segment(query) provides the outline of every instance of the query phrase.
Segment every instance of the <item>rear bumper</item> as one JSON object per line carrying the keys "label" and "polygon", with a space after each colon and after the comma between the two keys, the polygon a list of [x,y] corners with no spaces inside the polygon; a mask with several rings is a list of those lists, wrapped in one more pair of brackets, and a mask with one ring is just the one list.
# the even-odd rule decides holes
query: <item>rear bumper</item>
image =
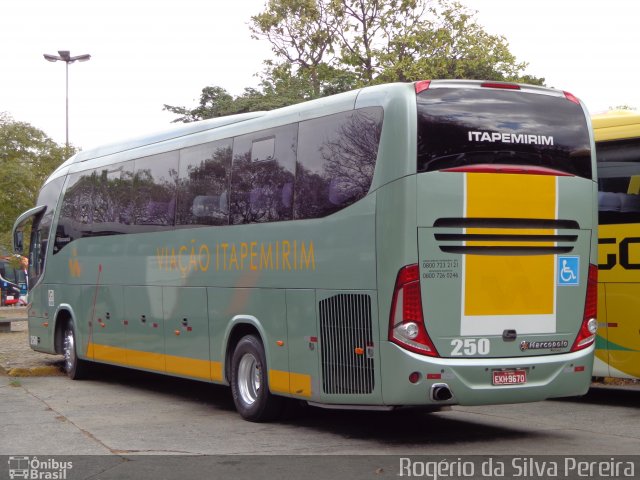
{"label": "rear bumper", "polygon": [[[388,342],[384,342],[382,352],[384,368],[382,372],[383,400],[385,405],[480,405],[531,402],[557,397],[578,396],[586,393],[590,385],[593,365],[594,345],[578,352],[530,357],[500,358],[476,358],[458,359],[425,357],[404,350]],[[527,371],[527,381],[525,385],[492,386],[492,371],[496,369],[523,369]],[[447,385],[453,396],[450,400],[434,402],[431,393],[433,385]],[[409,383],[409,375],[413,372],[420,372],[420,381],[415,384]]]}

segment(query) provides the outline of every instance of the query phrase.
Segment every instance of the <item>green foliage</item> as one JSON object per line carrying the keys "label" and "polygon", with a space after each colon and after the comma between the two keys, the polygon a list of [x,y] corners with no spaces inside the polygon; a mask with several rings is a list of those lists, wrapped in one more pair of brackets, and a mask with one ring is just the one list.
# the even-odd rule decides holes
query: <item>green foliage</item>
{"label": "green foliage", "polygon": [[11,229],[15,220],[20,213],[34,206],[39,189],[49,174],[69,156],[75,153],[75,148],[59,146],[43,132],[27,123],[14,121],[7,113],[0,112],[0,251],[11,252]]}
{"label": "green foliage", "polygon": [[473,14],[458,3],[447,0],[440,0],[436,2],[415,2],[421,5],[426,14],[418,16],[412,11],[404,12],[393,20],[392,27],[398,34],[390,38],[387,47],[375,56],[379,71],[376,81],[412,81],[431,78],[458,79],[478,79],[510,81],[524,81],[528,83],[543,84],[543,79],[521,75],[528,64],[516,60],[515,56],[509,51],[505,37],[488,34],[476,21]]}
{"label": "green foliage", "polygon": [[230,114],[230,107],[234,101],[233,97],[221,87],[205,87],[202,90],[198,107],[190,110],[185,107],[165,105],[163,109],[182,116],[172,121],[187,123],[208,118],[212,118]]}
{"label": "green foliage", "polygon": [[321,80],[319,94],[308,77],[309,71],[299,71],[293,75],[291,65],[286,63],[275,65],[267,61],[262,77],[259,88],[246,88],[241,96],[234,97],[221,87],[215,86],[209,86],[202,89],[198,107],[191,109],[181,106],[164,105],[163,109],[179,116],[171,122],[182,122],[187,123],[199,120],[249,112],[270,110],[302,102],[308,100],[349,90],[357,85],[355,76],[349,72],[335,69],[326,65],[318,66],[316,78]]}
{"label": "green foliage", "polygon": [[327,58],[332,56],[334,52],[334,39],[338,26],[333,20],[333,15],[331,2],[311,0],[270,0],[266,6],[266,10],[260,14],[252,17],[252,27],[253,37],[257,39],[264,38],[270,43],[275,54],[280,58],[300,72],[300,77],[308,79],[314,96],[320,96],[322,77],[322,69],[328,65]]}
{"label": "green foliage", "polygon": [[503,36],[488,34],[475,18],[475,13],[454,0],[268,0],[264,11],[250,18],[253,38],[268,41],[277,60],[266,61],[259,88],[247,88],[242,95],[234,98],[221,87],[204,87],[199,106],[194,109],[165,105],[164,109],[180,115],[175,121],[184,122],[258,110],[267,110],[349,90],[361,86],[379,83],[441,78],[448,79],[477,79],[519,82],[542,85],[545,79],[523,74],[528,63],[518,61],[509,49],[508,43]]}
{"label": "green foliage", "polygon": [[[544,79],[522,75],[527,63],[517,61],[504,37],[487,33],[475,19],[475,13],[453,0],[269,0],[265,12],[252,17],[254,37],[267,40],[277,58],[292,66],[294,75],[307,74],[307,70],[315,70],[314,75],[324,66],[352,73],[358,85],[434,78],[457,78],[520,81],[542,85]],[[320,95],[323,78],[319,75],[311,77],[315,95]]]}

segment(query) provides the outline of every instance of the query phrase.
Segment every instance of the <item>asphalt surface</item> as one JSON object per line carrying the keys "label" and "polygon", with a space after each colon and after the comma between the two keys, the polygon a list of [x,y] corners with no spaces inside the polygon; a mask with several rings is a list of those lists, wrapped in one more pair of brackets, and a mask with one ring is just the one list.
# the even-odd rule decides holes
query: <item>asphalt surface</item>
{"label": "asphalt surface", "polygon": [[235,413],[229,388],[111,367],[99,367],[95,373],[95,380],[71,381],[64,377],[0,377],[0,454],[188,454],[195,455],[230,454],[262,455],[267,454],[438,454],[442,455],[471,454],[582,454],[590,452],[606,455],[640,453],[640,387],[593,388],[586,397],[528,404],[478,407],[455,407],[450,411],[431,413],[410,410],[388,413],[340,411],[309,408],[293,413],[282,421],[269,424],[257,424],[244,421]]}
{"label": "asphalt surface", "polygon": [[[417,461],[419,465],[444,461],[476,463],[476,478],[493,478],[497,475],[480,475],[480,463],[525,461],[565,463],[589,454],[588,461],[621,462],[632,460],[640,473],[640,387],[596,387],[585,397],[529,404],[482,407],[454,407],[449,411],[430,413],[407,411],[381,413],[325,410],[309,408],[290,413],[288,417],[268,425],[244,422],[234,410],[229,388],[109,367],[99,367],[93,380],[73,382],[62,376],[21,378],[0,376],[0,479],[9,478],[3,467],[20,458],[73,463],[74,468],[63,476],[47,478],[136,479],[180,478],[323,479],[398,478],[400,461]],[[456,475],[426,476],[418,469],[420,478],[470,478]],[[523,476],[527,478],[559,478],[552,474]],[[563,478],[608,478],[601,476],[559,476]],[[506,478],[523,477],[521,470],[518,475],[501,475]]]}
{"label": "asphalt surface", "polygon": [[[0,368],[0,479],[9,478],[7,466],[19,456],[42,459],[70,457],[76,464],[65,478],[306,478],[394,478],[399,475],[398,462],[401,457],[432,458],[492,459],[505,455],[528,456],[560,456],[601,455],[608,459],[640,453],[640,385],[597,385],[584,397],[517,405],[458,407],[435,413],[412,410],[382,413],[326,410],[311,407],[294,409],[282,420],[268,424],[247,423],[235,412],[229,388],[107,366],[96,366],[91,380],[72,381],[59,374],[58,358],[30,351],[26,343],[25,322],[17,322],[13,333],[0,335],[0,360],[13,364],[13,369]],[[53,362],[49,376],[8,376],[20,362],[32,362],[34,357],[40,362]],[[536,475],[528,478],[558,478],[553,475]],[[13,353],[6,345],[13,343],[17,346]]]}

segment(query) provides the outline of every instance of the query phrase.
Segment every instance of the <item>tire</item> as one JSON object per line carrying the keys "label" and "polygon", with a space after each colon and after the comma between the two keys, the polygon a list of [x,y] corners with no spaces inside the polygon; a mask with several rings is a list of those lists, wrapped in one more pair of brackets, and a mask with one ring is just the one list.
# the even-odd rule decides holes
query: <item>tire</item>
{"label": "tire", "polygon": [[87,361],[78,358],[76,350],[76,344],[77,346],[74,324],[70,319],[67,323],[63,331],[63,344],[64,366],[64,371],[69,378],[73,380],[80,380],[88,377],[89,366]]}
{"label": "tire", "polygon": [[255,335],[246,335],[239,341],[232,355],[231,374],[231,386],[233,399],[237,410],[244,419],[254,422],[263,422],[275,419],[281,414],[284,403],[284,398],[272,395],[269,391],[268,380],[268,372],[264,348],[260,340]]}

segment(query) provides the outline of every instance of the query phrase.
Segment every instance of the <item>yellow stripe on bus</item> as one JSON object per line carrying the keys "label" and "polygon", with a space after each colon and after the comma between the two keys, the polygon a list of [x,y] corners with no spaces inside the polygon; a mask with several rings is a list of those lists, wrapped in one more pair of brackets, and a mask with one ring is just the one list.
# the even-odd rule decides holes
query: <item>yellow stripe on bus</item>
{"label": "yellow stripe on bus", "polygon": [[[553,314],[555,297],[554,256],[515,256],[465,255],[465,287],[464,316]],[[468,173],[466,181],[466,218],[517,218],[554,219],[556,215],[556,176]],[[468,228],[466,234],[553,234],[554,230]],[[534,245],[521,242],[491,242],[497,246],[529,246]],[[467,245],[487,245],[486,242],[467,242]],[[534,243],[538,246],[552,246],[554,243]]]}
{"label": "yellow stripe on bus", "polygon": [[100,362],[143,369],[208,380],[217,381],[223,381],[222,368],[222,363],[190,358],[136,350],[100,344],[89,343],[87,347],[87,357]]}
{"label": "yellow stripe on bus", "polygon": [[205,360],[174,356],[170,355],[165,355],[166,368],[166,372],[170,374],[186,376],[207,379],[212,379],[212,375],[211,368],[212,362]]}
{"label": "yellow stripe on bus", "polygon": [[88,343],[86,355],[91,359],[117,365],[126,365],[126,349],[118,347],[106,345],[102,345],[93,343]]}
{"label": "yellow stripe on bus", "polygon": [[269,370],[269,386],[271,391],[275,393],[287,393],[299,396],[307,397],[311,397],[311,376],[305,374],[293,373],[277,370]]}
{"label": "yellow stripe on bus", "polygon": [[[177,375],[215,381],[223,381],[223,373],[222,362],[211,361],[142,351],[92,343],[88,343],[86,356],[100,362],[167,373]],[[275,370],[269,370],[269,377],[270,388],[273,392],[291,394],[306,397],[311,397],[311,375]]]}

